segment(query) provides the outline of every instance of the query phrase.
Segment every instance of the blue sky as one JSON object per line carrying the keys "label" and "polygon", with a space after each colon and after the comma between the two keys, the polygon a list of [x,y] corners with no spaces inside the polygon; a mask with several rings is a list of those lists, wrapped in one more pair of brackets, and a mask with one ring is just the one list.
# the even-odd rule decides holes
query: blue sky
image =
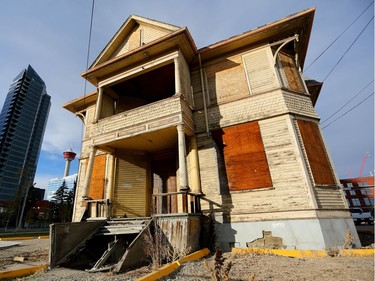
{"label": "blue sky", "polygon": [[[37,187],[46,188],[49,179],[63,176],[65,163],[62,157],[62,152],[71,147],[79,155],[83,124],[77,117],[62,108],[63,104],[80,96],[95,89],[90,85],[85,83],[80,74],[85,71],[92,0],[2,0],[0,12],[0,106],[2,106],[10,84],[17,74],[29,64],[34,68],[46,83],[48,94],[51,95],[52,104],[35,180]],[[371,4],[372,0],[324,0],[318,1],[284,0],[231,0],[204,1],[200,0],[140,0],[136,1],[116,0],[95,0],[91,46],[89,60],[89,66],[131,13],[183,27],[187,26],[198,48],[214,43],[274,21],[310,7],[317,7],[305,65],[306,68],[318,56]],[[315,110],[320,115],[325,139],[339,177],[358,176],[363,156],[368,150],[370,154],[364,168],[363,175],[367,175],[374,170],[374,95],[370,96],[374,91],[374,20],[368,26],[350,49],[349,47],[374,15],[374,4],[303,74],[321,82],[346,52],[344,57],[325,81]],[[326,120],[369,84],[367,88],[337,114]],[[77,172],[79,161],[75,160],[71,166],[71,173]],[[328,124],[360,103],[357,107],[331,124]],[[371,97],[362,102],[367,96]]]}

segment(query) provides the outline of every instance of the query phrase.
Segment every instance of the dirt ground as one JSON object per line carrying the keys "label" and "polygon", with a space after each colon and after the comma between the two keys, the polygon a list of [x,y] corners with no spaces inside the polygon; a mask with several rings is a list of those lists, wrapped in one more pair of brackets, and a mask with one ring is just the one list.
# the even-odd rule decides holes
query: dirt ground
{"label": "dirt ground", "polygon": [[[231,261],[233,265],[229,273],[229,280],[253,280],[257,281],[276,280],[289,280],[309,280],[313,281],[320,280],[334,281],[339,280],[353,280],[374,281],[374,257],[340,257],[318,258],[307,258],[301,259],[276,256],[270,255],[266,256],[262,255],[234,255],[230,253],[226,253],[223,257],[227,258],[226,262]],[[39,281],[52,280],[87,280],[91,281],[100,280],[134,280],[152,271],[147,266],[136,270],[115,275],[111,273],[89,273],[82,271],[60,268],[49,271],[37,273],[32,276],[18,279],[19,280],[35,280]],[[26,258],[25,262],[48,263],[48,253],[49,239],[22,240],[20,245],[0,250],[0,269],[4,270],[6,265],[14,263],[13,259],[17,256],[21,256]],[[183,264],[178,271],[163,279],[163,281],[172,280],[211,280],[210,270],[206,266],[213,268],[213,257],[209,257],[205,259]]]}

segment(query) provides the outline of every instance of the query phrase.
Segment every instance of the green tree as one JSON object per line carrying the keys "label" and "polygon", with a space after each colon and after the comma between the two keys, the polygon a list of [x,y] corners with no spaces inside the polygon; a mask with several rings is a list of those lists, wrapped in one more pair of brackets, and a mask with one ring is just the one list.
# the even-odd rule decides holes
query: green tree
{"label": "green tree", "polygon": [[66,184],[65,179],[62,184],[55,193],[51,200],[54,204],[53,208],[52,209],[52,220],[55,222],[69,222],[71,221],[74,202],[75,186],[76,183],[74,183],[74,188],[70,190],[68,188]]}
{"label": "green tree", "polygon": [[51,200],[54,204],[52,216],[53,221],[56,222],[65,222],[66,220],[66,209],[68,193],[68,188],[67,188],[65,180],[64,180],[62,184],[57,190]]}

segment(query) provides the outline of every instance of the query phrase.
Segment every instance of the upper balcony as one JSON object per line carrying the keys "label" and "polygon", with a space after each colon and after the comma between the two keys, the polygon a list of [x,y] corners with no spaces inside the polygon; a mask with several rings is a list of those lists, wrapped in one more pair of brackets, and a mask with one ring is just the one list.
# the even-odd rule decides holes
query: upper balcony
{"label": "upper balcony", "polygon": [[184,123],[187,133],[192,133],[193,129],[192,112],[191,108],[185,99],[180,95],[174,95],[174,96],[142,106],[131,109],[105,118],[99,119],[97,123],[92,124],[91,138],[94,145],[100,146],[121,147],[126,147],[131,149],[158,150],[164,146],[168,147],[172,141],[176,141],[176,137],[177,131],[175,127],[179,124]]}
{"label": "upper balcony", "polygon": [[[141,146],[142,140],[147,139],[149,143],[163,142],[163,139],[176,140],[176,125],[184,123],[188,134],[193,132],[192,103],[192,97],[190,89],[190,75],[188,66],[182,57],[175,53],[174,57],[152,67],[144,67],[135,75],[130,75],[116,79],[111,78],[111,82],[99,87],[94,120],[87,120],[88,122],[93,121],[88,138],[92,139],[94,145],[103,146],[118,147],[121,141],[122,147],[138,149],[151,149]],[[158,131],[159,139],[152,133]],[[143,136],[134,142],[134,138],[141,135]],[[131,145],[129,139],[133,140]]]}

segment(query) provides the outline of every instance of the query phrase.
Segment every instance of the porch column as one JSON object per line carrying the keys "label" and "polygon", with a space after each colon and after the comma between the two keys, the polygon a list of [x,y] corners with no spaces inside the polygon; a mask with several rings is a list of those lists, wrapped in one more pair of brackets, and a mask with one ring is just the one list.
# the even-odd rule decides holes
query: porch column
{"label": "porch column", "polygon": [[189,188],[187,184],[187,175],[186,154],[186,150],[185,139],[184,126],[183,124],[179,124],[178,126],[177,124],[178,140],[178,148],[179,168],[180,189],[181,190],[189,190]]}
{"label": "porch column", "polygon": [[175,90],[176,94],[181,94],[181,81],[179,69],[179,62],[178,58],[174,58],[174,62],[175,78]]}
{"label": "porch column", "polygon": [[109,164],[108,171],[108,180],[106,192],[106,199],[112,201],[114,192],[114,181],[115,173],[116,159],[114,155],[113,154],[109,154],[108,157],[108,166]]}
{"label": "porch column", "polygon": [[191,161],[190,161],[192,173],[191,178],[192,182],[191,184],[193,191],[194,192],[199,194],[202,193],[201,186],[199,168],[199,164],[198,153],[196,136],[192,136],[190,139],[191,147]]}
{"label": "porch column", "polygon": [[88,166],[86,170],[86,174],[85,178],[84,187],[83,197],[87,197],[89,192],[89,188],[91,180],[94,163],[96,151],[97,151],[97,147],[93,146],[92,145],[89,157]]}
{"label": "porch column", "polygon": [[97,123],[100,118],[101,109],[102,105],[103,95],[103,87],[99,87],[98,90],[98,94],[96,104],[96,109],[94,119],[94,123]]}

